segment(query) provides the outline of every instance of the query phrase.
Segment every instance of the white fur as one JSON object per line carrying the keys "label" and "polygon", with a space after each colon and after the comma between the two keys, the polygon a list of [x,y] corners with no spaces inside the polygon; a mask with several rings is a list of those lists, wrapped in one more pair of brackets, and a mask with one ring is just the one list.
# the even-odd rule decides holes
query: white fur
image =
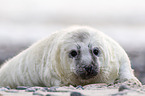
{"label": "white fur", "polygon": [[[3,65],[0,70],[0,86],[9,86],[13,88],[17,86],[23,85],[26,86],[60,86],[72,84],[73,85],[84,85],[90,83],[95,83],[100,82],[111,83],[115,81],[118,78],[120,82],[129,81],[134,82],[138,84],[140,84],[140,83],[135,76],[134,77],[133,71],[131,68],[130,61],[126,53],[120,46],[120,45],[113,40],[109,37],[102,33],[92,28],[84,26],[75,26],[55,33],[44,39],[34,44],[13,58],[9,60],[4,64]],[[87,80],[83,80],[76,76],[74,73],[76,66],[74,66],[74,60],[68,57],[68,52],[75,47],[76,44],[80,44],[81,46],[86,46],[84,45],[90,43],[94,46],[92,47],[98,46],[101,50],[101,54],[98,59],[100,71],[98,75],[91,79]],[[78,40],[76,40],[72,39],[72,35],[83,34],[81,33],[85,32],[86,36],[86,41],[82,42],[78,42]],[[87,52],[85,57],[84,55],[84,57],[87,61],[90,57],[85,58],[87,56]]]}

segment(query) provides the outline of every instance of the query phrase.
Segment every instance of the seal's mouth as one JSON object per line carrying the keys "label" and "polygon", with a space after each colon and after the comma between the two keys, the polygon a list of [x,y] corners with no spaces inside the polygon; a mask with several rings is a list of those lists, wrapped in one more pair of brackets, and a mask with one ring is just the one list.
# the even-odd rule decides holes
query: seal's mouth
{"label": "seal's mouth", "polygon": [[86,80],[92,78],[98,74],[98,69],[93,67],[94,66],[85,66],[85,67],[81,69],[83,70],[78,72],[79,77],[81,77],[81,79],[85,79]]}

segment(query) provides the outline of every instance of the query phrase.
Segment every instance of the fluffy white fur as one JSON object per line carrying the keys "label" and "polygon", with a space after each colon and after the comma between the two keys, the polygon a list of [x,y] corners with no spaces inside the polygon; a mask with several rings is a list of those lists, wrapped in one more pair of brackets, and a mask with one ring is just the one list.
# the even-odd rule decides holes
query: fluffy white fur
{"label": "fluffy white fur", "polygon": [[[73,85],[83,85],[91,83],[96,83],[101,82],[108,83],[112,83],[117,79],[121,82],[127,81],[141,85],[141,84],[138,80],[134,75],[132,70],[131,67],[130,61],[126,53],[120,46],[120,45],[113,40],[109,37],[102,33],[92,28],[84,26],[75,26],[55,33],[44,39],[34,44],[13,58],[9,60],[4,64],[1,66],[0,73],[0,86],[9,86],[13,88],[14,88],[21,85],[28,86],[49,86],[47,87],[56,86],[60,86],[72,84]],[[74,46],[75,48],[75,44],[80,44],[84,45],[92,42],[93,46],[98,46],[101,50],[101,54],[98,59],[100,71],[98,75],[92,78],[87,80],[83,80],[76,76],[74,73],[75,68],[73,60],[68,57],[68,53]],[[89,37],[89,38],[82,42],[79,41],[77,37],[77,36],[81,34],[85,34],[85,36]]]}

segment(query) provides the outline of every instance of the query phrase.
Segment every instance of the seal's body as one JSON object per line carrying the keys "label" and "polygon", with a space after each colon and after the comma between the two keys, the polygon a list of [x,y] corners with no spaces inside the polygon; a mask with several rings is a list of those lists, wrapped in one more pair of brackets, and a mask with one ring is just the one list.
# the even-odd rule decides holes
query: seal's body
{"label": "seal's body", "polygon": [[120,46],[120,45],[113,40],[109,37],[102,33],[92,28],[84,26],[75,26],[55,33],[44,39],[34,44],[13,58],[9,60],[4,64],[2,66],[0,70],[0,86],[9,86],[13,88],[17,86],[46,86],[50,87],[52,86],[75,85],[73,86],[79,85],[83,85],[93,83],[112,83],[117,79],[121,82],[128,81],[139,85],[141,84],[136,77],[135,77],[131,68],[130,61],[126,53]]}

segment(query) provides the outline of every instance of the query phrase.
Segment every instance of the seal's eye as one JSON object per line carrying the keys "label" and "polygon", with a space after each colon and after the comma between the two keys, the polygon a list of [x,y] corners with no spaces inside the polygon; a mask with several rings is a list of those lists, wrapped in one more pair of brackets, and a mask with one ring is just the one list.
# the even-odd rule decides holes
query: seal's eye
{"label": "seal's eye", "polygon": [[97,56],[99,53],[99,49],[98,48],[94,48],[93,50],[93,54],[95,54]]}
{"label": "seal's eye", "polygon": [[77,56],[77,52],[74,50],[73,49],[70,53],[70,56],[73,57]]}

